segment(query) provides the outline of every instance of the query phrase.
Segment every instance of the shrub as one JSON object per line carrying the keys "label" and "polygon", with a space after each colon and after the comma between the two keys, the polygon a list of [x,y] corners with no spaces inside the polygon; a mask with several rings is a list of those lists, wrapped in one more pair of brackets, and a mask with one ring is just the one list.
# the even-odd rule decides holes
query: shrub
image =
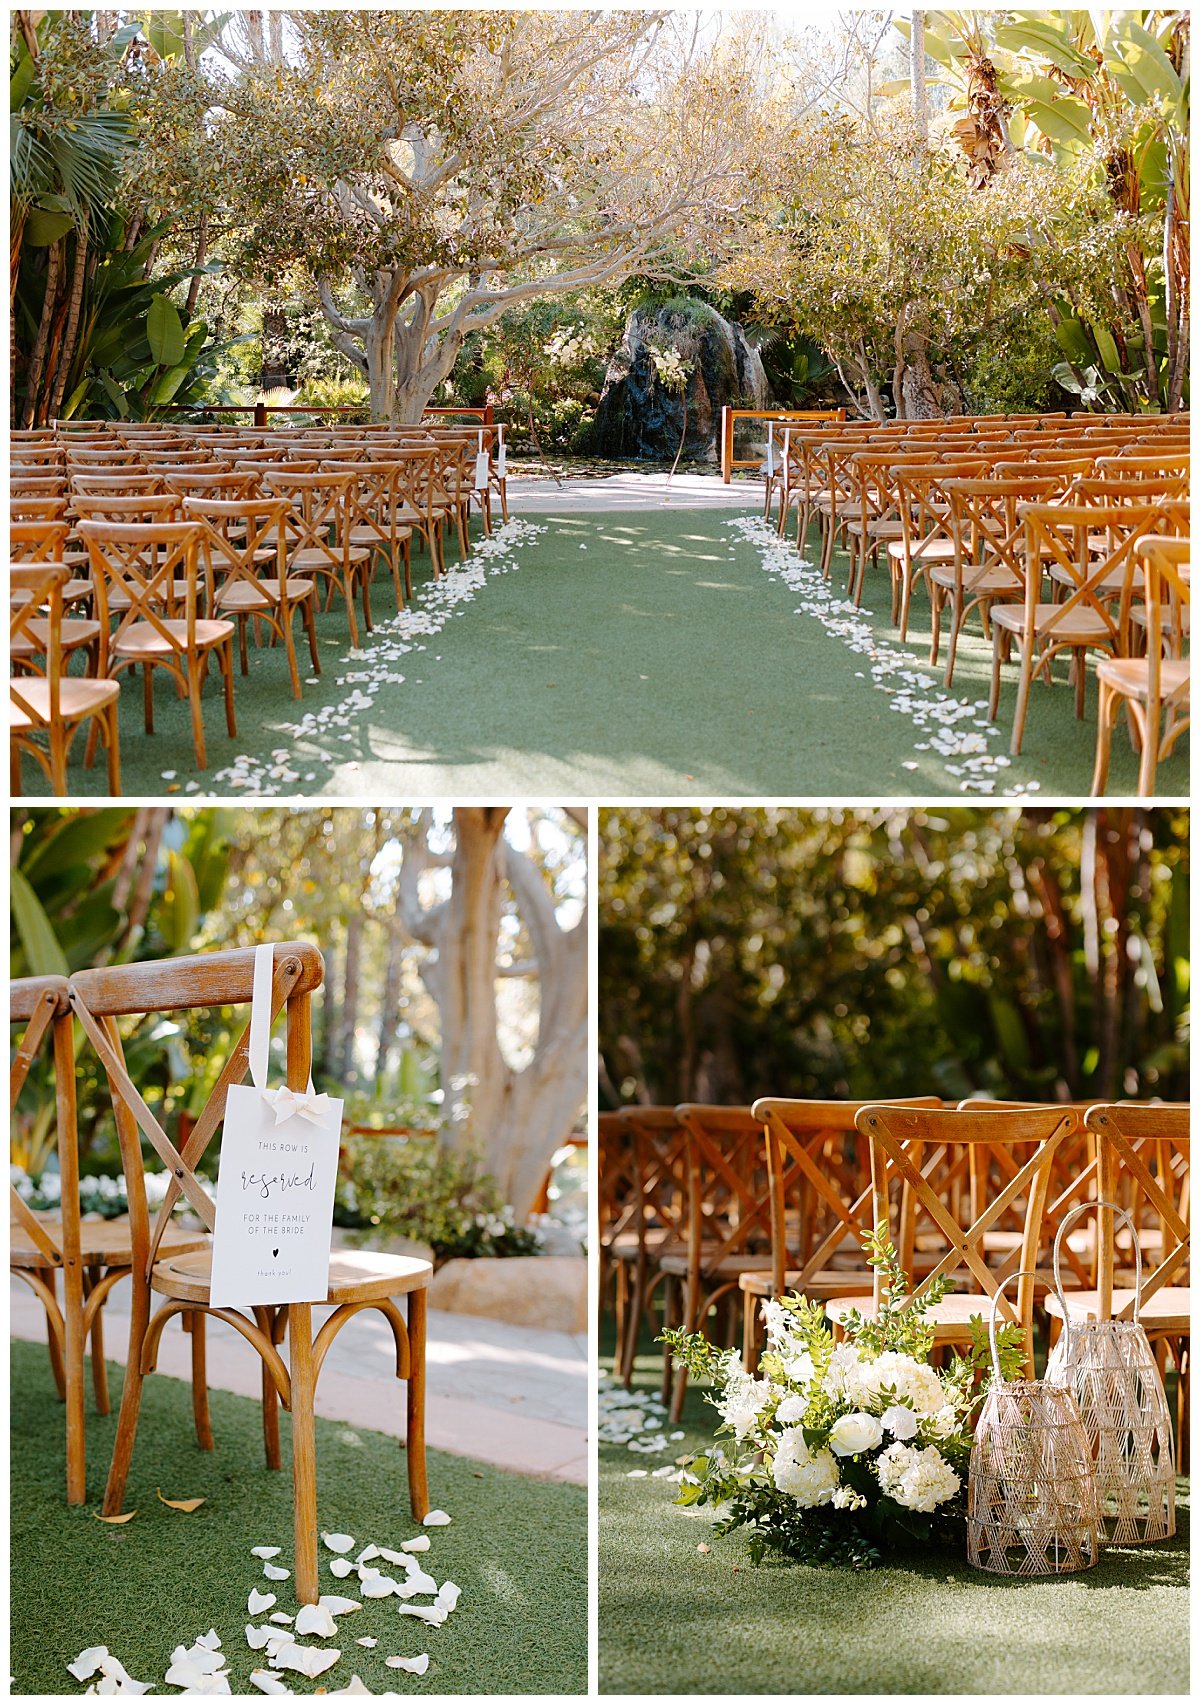
{"label": "shrub", "polygon": [[493,1177],[481,1170],[475,1157],[441,1150],[431,1140],[377,1137],[352,1138],[345,1146],[335,1220],[346,1227],[374,1227],[387,1234],[429,1244],[439,1262],[458,1256],[510,1256],[539,1254],[541,1245],[536,1233],[515,1224],[511,1207],[503,1203]]}

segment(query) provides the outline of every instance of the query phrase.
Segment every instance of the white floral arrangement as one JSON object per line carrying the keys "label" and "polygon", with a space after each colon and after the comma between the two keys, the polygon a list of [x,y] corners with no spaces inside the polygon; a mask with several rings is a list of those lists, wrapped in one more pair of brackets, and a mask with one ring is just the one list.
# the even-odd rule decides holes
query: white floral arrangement
{"label": "white floral arrangement", "polygon": [[[983,1319],[974,1316],[971,1353],[952,1355],[941,1369],[930,1365],[934,1334],[923,1315],[950,1287],[938,1280],[915,1302],[883,1227],[867,1239],[868,1260],[882,1273],[882,1306],[871,1320],[852,1311],[841,1342],[835,1341],[822,1304],[797,1295],[764,1303],[766,1343],[757,1376],[746,1372],[739,1351],[717,1351],[702,1335],[671,1332],[663,1336],[690,1373],[712,1379],[711,1398],[730,1441],[685,1465],[677,1503],[719,1505],[718,1533],[747,1526],[756,1561],[770,1548],[799,1560],[874,1567],[887,1549],[961,1536],[973,1416],[980,1397],[978,1374],[988,1363]],[[1002,1370],[1011,1377],[1023,1352],[1020,1331],[1010,1326],[1000,1333]]]}

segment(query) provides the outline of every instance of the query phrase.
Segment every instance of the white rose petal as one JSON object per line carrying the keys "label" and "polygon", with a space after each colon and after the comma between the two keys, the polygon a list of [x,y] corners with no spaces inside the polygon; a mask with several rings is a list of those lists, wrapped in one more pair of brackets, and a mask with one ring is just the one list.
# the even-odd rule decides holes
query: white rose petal
{"label": "white rose petal", "polygon": [[266,1578],[275,1581],[287,1580],[291,1574],[289,1570],[268,1562],[264,1562],[263,1573]]}
{"label": "white rose petal", "polygon": [[336,1595],[321,1595],[318,1602],[320,1606],[326,1608],[332,1615],[337,1616],[353,1612],[363,1607],[358,1599],[347,1598]]}
{"label": "white rose petal", "polygon": [[347,1686],[341,1689],[333,1690],[333,1694],[342,1695],[370,1695],[371,1691],[356,1673],[351,1679]]}
{"label": "white rose petal", "polygon": [[423,1525],[427,1527],[443,1527],[451,1524],[451,1517],[445,1512],[441,1510],[433,1510],[424,1519]]}
{"label": "white rose petal", "polygon": [[382,1555],[391,1555],[381,1551],[379,1547],[374,1544],[369,1544],[358,1553],[354,1561],[356,1565],[371,1561]]}
{"label": "white rose petal", "polygon": [[384,1661],[388,1667],[417,1675],[423,1675],[427,1672],[429,1664],[429,1655],[425,1653],[413,1658],[398,1656],[389,1657]]}
{"label": "white rose petal", "polygon": [[268,1619],[272,1623],[289,1626],[293,1624],[294,1620],[293,1616],[282,1612],[273,1612]]}
{"label": "white rose petal", "polygon": [[221,1639],[214,1628],[210,1628],[208,1633],[197,1638],[196,1644],[213,1651],[219,1650],[222,1644]]}
{"label": "white rose petal", "polygon": [[171,1664],[187,1664],[202,1674],[213,1674],[225,1664],[225,1656],[200,1645],[194,1645],[189,1649],[179,1645],[172,1651]]}
{"label": "white rose petal", "polygon": [[391,1595],[399,1590],[399,1583],[390,1577],[374,1574],[362,1580],[360,1590],[363,1598],[380,1599]]}
{"label": "white rose petal", "polygon": [[416,1553],[428,1551],[431,1546],[431,1541],[428,1535],[420,1535],[401,1544],[401,1551],[408,1553]]}
{"label": "white rose petal", "polygon": [[461,1587],[452,1581],[445,1581],[438,1591],[435,1602],[449,1612],[455,1609],[461,1596]]}
{"label": "white rose petal", "polygon": [[289,1695],[292,1691],[286,1687],[278,1677],[271,1675],[269,1671],[259,1669],[251,1672],[250,1679],[251,1684],[264,1694],[282,1694]]}
{"label": "white rose petal", "polygon": [[73,1662],[66,1666],[70,1674],[80,1681],[87,1681],[100,1669],[102,1660],[109,1656],[109,1649],[103,1645],[85,1648]]}
{"label": "white rose petal", "polygon": [[267,1610],[277,1602],[277,1596],[273,1593],[261,1593],[256,1589],[252,1589],[249,1595],[247,1607],[250,1616],[256,1616]]}
{"label": "white rose petal", "polygon": [[252,1548],[252,1555],[264,1560],[268,1560],[277,1556],[280,1552],[282,1548],[278,1546],[257,1546]]}
{"label": "white rose petal", "polygon": [[345,1578],[353,1571],[354,1565],[346,1557],[334,1557],[329,1564],[331,1573],[337,1578]]}
{"label": "white rose petal", "polygon": [[428,1606],[418,1606],[407,1604],[401,1604],[398,1608],[398,1614],[417,1617],[432,1626],[439,1626],[447,1620],[448,1612],[442,1607],[436,1604]]}
{"label": "white rose petal", "polygon": [[341,1658],[340,1650],[323,1650],[313,1647],[307,1647],[293,1641],[272,1653],[270,1661],[272,1667],[278,1669],[290,1669],[312,1680],[336,1664]]}
{"label": "white rose petal", "polygon": [[322,1539],[328,1549],[339,1554],[348,1552],[353,1546],[355,1542],[352,1536],[334,1533],[322,1532]]}
{"label": "white rose petal", "polygon": [[364,1647],[372,1649],[377,1645],[377,1637],[365,1636],[357,1638],[356,1643]]}
{"label": "white rose petal", "polygon": [[329,1638],[337,1633],[337,1626],[329,1609],[319,1604],[303,1604],[296,1616],[294,1625],[296,1636],[312,1635],[322,1638]]}

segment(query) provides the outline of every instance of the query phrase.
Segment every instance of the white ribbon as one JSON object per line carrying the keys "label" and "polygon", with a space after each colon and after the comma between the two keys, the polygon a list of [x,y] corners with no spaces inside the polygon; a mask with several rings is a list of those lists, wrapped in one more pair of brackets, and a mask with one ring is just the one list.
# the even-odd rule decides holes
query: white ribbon
{"label": "white ribbon", "polygon": [[768,477],[774,477],[774,423],[768,423],[768,433],[766,467]]}
{"label": "white ribbon", "polygon": [[294,1116],[302,1117],[317,1125],[324,1125],[329,1111],[330,1097],[325,1093],[314,1093],[311,1088],[306,1092],[295,1091],[285,1086],[275,1090],[267,1089],[261,1091],[263,1099],[274,1109],[276,1126]]}
{"label": "white ribbon", "polygon": [[504,425],[499,426],[499,443],[497,463],[497,477],[502,480],[506,477],[506,446]]}
{"label": "white ribbon", "polygon": [[248,1057],[250,1072],[254,1084],[274,1111],[276,1126],[294,1116],[301,1116],[316,1124],[323,1124],[327,1116],[330,1098],[326,1093],[315,1094],[311,1074],[304,1092],[285,1087],[274,1090],[267,1088],[274,960],[273,944],[260,944],[255,951]]}

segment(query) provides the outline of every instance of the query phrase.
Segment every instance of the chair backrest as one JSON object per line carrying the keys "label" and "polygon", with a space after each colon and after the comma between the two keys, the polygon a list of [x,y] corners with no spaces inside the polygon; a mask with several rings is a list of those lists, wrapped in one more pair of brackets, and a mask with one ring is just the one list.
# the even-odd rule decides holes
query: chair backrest
{"label": "chair backrest", "polygon": [[9,522],[10,562],[15,563],[25,562],[62,563],[70,528],[66,521],[45,521]]}
{"label": "chair backrest", "polygon": [[[1045,643],[1053,644],[1058,633],[1070,634],[1073,620],[1082,613],[1106,631],[1115,649],[1127,622],[1132,586],[1130,571],[1136,564],[1139,539],[1149,533],[1168,531],[1169,519],[1162,508],[1149,504],[1092,507],[1074,503],[1031,503],[1020,506],[1025,532],[1025,604],[1031,627],[1034,607],[1041,605],[1040,631]],[[1062,581],[1067,595],[1052,607],[1043,603],[1042,582],[1047,571]],[[1125,588],[1118,610],[1112,607],[1113,585]]]}
{"label": "chair backrest", "polygon": [[764,1253],[771,1247],[771,1198],[761,1126],[749,1108],[685,1103],[674,1110],[685,1133],[688,1183],[688,1266],[698,1272],[716,1271],[728,1259]]}
{"label": "chair backrest", "polygon": [[1148,534],[1139,541],[1138,554],[1144,578],[1143,590],[1146,615],[1150,727],[1156,727],[1155,707],[1162,702],[1162,662],[1166,656],[1182,656],[1187,623],[1182,613],[1190,608],[1190,576],[1186,571],[1190,563],[1191,548],[1190,537]]}
{"label": "chair backrest", "polygon": [[[137,623],[149,624],[172,654],[195,650],[201,596],[200,575],[202,529],[198,523],[189,521],[137,524],[90,520],[79,522],[78,532],[88,548],[96,591],[97,614],[101,627],[101,672],[105,673],[109,645]],[[128,601],[114,634],[109,638],[110,590],[119,589]],[[178,620],[177,579],[183,583],[183,634],[167,624]]]}
{"label": "chair backrest", "polygon": [[956,547],[956,571],[960,574],[971,564],[1006,568],[1018,581],[1023,571],[1023,525],[1019,506],[1033,498],[1049,499],[1059,490],[1059,482],[1051,475],[1024,475],[1016,478],[948,479],[942,488],[950,509],[952,534]]}
{"label": "chair backrest", "polygon": [[135,497],[150,494],[162,494],[164,490],[163,481],[153,470],[141,470],[137,472],[107,473],[98,473],[90,471],[73,471],[70,480],[72,495],[124,497]]}
{"label": "chair backrest", "polygon": [[[856,1266],[865,1266],[862,1238],[872,1229],[872,1200],[869,1144],[857,1127],[858,1113],[871,1102],[778,1098],[758,1098],[750,1111],[763,1132],[771,1197],[772,1274],[776,1295],[783,1292],[788,1271],[799,1273],[792,1286],[799,1291],[835,1263],[852,1255]],[[897,1104],[936,1108],[942,1104],[937,1098],[914,1098]]]}
{"label": "chair backrest", "polygon": [[[182,1196],[209,1230],[215,1227],[215,1204],[195,1171],[223,1119],[228,1089],[244,1079],[249,1068],[249,1020],[228,1056],[202,1110],[182,1145],[176,1146],[146,1102],[127,1070],[118,1021],[125,1017],[249,1003],[253,997],[255,949],[248,948],[76,972],[70,979],[70,1005],[104,1068],[109,1084],[127,1181],[135,1278],[147,1283],[161,1239]],[[297,1091],[306,1088],[311,1068],[311,995],[323,982],[323,960],[317,947],[305,943],[274,943],[274,966],[270,1010],[271,1021],[287,1009],[286,1084]],[[170,1174],[166,1192],[151,1230],[138,1131],[148,1140]]]}
{"label": "chair backrest", "polygon": [[57,1236],[35,1215],[10,1183],[10,1212],[52,1269],[73,1265],[77,1276],[81,1277],[79,1185],[76,1113],[74,1040],[67,979],[57,975],[13,980],[10,984],[10,1024],[25,1023],[25,1028],[12,1055],[10,1066],[10,1120],[15,1113],[22,1090],[49,1032],[52,1036],[56,1113],[56,1143],[59,1163],[61,1233]]}
{"label": "chair backrest", "polygon": [[[48,705],[45,710],[36,705],[25,684],[29,677],[10,674],[10,703],[18,708],[34,727],[54,727],[61,721],[63,589],[71,575],[64,565],[51,563],[29,563],[10,566],[10,653],[16,655],[20,646],[31,646],[34,654],[44,654]],[[42,633],[35,631],[34,622],[45,625]]]}
{"label": "chair backrest", "polygon": [[[236,499],[190,496],[183,498],[184,518],[198,523],[202,529],[202,547],[211,582],[220,576],[222,591],[240,580],[262,592],[261,578],[278,580],[277,601],[287,607],[287,590],[285,524],[291,508],[282,498]],[[274,560],[265,555],[273,551]]]}
{"label": "chair backrest", "polygon": [[639,1210],[636,1194],[636,1173],[633,1161],[633,1146],[629,1129],[620,1112],[606,1111],[597,1116],[598,1168],[597,1216],[599,1244],[602,1251],[608,1250],[622,1234],[635,1228]]}
{"label": "chair backrest", "polygon": [[640,1256],[645,1256],[648,1232],[663,1232],[670,1241],[683,1246],[687,1236],[688,1188],[686,1152],[688,1140],[673,1108],[633,1106],[622,1109],[620,1115],[630,1142],[634,1175],[634,1199],[637,1209],[636,1230]]}
{"label": "chair backrest", "polygon": [[[1100,1199],[1126,1207],[1140,1233],[1153,1230],[1157,1234],[1143,1251],[1142,1304],[1169,1286],[1187,1285],[1190,1254],[1190,1106],[1178,1104],[1098,1104],[1087,1111],[1085,1124],[1098,1140]],[[1100,1209],[1099,1317],[1112,1318],[1116,1259],[1113,1215]],[[1132,1317],[1132,1299],[1119,1310],[1119,1318]]]}
{"label": "chair backrest", "polygon": [[[968,1276],[981,1300],[981,1314],[997,1293],[1002,1279],[1020,1269],[1015,1316],[1025,1333],[1027,1362],[1032,1368],[1032,1318],[1036,1261],[1053,1155],[1059,1143],[1079,1129],[1078,1115],[1068,1108],[997,1110],[927,1110],[875,1104],[860,1111],[857,1125],[870,1139],[874,1221],[897,1230],[893,1238],[906,1271],[912,1275],[918,1238],[934,1242],[934,1251],[926,1250],[925,1271],[913,1284],[914,1300],[925,1294],[936,1278]],[[971,1150],[978,1145],[1029,1145],[1029,1156],[976,1216],[970,1203],[969,1178]],[[1010,1262],[991,1266],[982,1240],[1017,1198],[1026,1201],[1021,1248]],[[998,1312],[1014,1318],[1007,1292],[1001,1296]],[[882,1299],[881,1277],[876,1271],[873,1289],[877,1307]]]}

